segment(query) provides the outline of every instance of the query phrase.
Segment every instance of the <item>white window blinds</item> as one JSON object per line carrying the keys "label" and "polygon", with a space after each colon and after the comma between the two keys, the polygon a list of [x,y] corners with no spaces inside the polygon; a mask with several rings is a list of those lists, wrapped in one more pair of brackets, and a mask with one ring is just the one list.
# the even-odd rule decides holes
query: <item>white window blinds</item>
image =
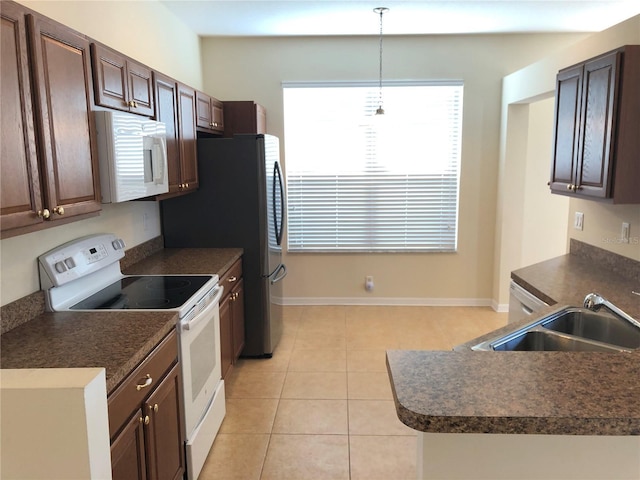
{"label": "white window blinds", "polygon": [[326,85],[284,84],[285,154],[288,195],[288,251],[456,251],[463,85],[459,82],[432,84],[392,84],[383,86],[384,116],[373,116],[380,101],[377,84],[336,84]]}

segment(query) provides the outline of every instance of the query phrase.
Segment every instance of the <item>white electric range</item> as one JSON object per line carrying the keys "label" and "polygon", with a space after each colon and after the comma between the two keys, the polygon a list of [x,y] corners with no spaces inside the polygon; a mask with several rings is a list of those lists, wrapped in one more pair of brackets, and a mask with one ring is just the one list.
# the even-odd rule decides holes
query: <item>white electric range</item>
{"label": "white electric range", "polygon": [[187,474],[189,480],[197,479],[226,412],[224,382],[221,377],[219,301],[224,289],[218,285],[218,275],[122,275],[119,260],[124,257],[124,242],[112,234],[98,234],[77,239],[50,250],[38,258],[41,288],[45,291],[47,309],[51,311],[134,310],[175,310],[179,318],[176,326],[179,339],[181,368],[183,377],[183,399],[185,423]]}

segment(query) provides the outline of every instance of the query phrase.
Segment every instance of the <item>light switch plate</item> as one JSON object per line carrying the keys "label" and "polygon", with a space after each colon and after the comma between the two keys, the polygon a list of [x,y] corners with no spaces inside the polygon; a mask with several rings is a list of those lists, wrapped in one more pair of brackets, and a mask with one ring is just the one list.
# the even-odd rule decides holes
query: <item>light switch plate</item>
{"label": "light switch plate", "polygon": [[574,229],[581,230],[582,232],[583,228],[584,218],[584,214],[581,212],[575,212],[574,223]]}

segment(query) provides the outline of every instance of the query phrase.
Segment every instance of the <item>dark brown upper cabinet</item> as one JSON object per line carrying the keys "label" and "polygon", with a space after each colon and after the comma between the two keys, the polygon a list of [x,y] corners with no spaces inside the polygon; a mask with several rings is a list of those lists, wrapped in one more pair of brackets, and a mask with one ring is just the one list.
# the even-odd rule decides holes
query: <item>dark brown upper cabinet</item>
{"label": "dark brown upper cabinet", "polygon": [[222,102],[200,91],[196,91],[197,116],[196,121],[197,129],[209,133],[220,134],[224,133],[224,108]]}
{"label": "dark brown upper cabinet", "polygon": [[155,116],[152,73],[151,69],[107,47],[97,43],[91,43],[91,50],[94,72],[94,83],[96,104],[105,107],[129,112],[151,117]]}
{"label": "dark brown upper cabinet", "polygon": [[197,190],[198,185],[196,135],[195,90],[167,76],[154,72],[154,85],[156,109],[156,120],[163,122],[166,126],[169,188],[169,193],[157,196],[158,200]]}
{"label": "dark brown upper cabinet", "polygon": [[252,101],[224,101],[224,137],[231,137],[236,134],[266,134],[266,111],[264,107]]}
{"label": "dark brown upper cabinet", "polygon": [[2,238],[40,229],[48,225],[64,223],[98,213],[101,209],[94,119],[92,114],[93,96],[89,40],[77,32],[13,3],[2,1],[1,5],[2,17],[2,225]]}
{"label": "dark brown upper cabinet", "polygon": [[2,74],[1,89],[2,106],[1,123],[1,156],[0,194],[1,198],[2,231],[43,223],[43,203],[38,164],[32,103],[25,12],[20,6],[11,2],[1,2],[0,6],[1,10],[0,45],[1,49],[0,66]]}
{"label": "dark brown upper cabinet", "polygon": [[638,183],[640,176],[640,66],[640,45],[623,47],[560,71],[557,75],[554,132],[554,144],[550,184],[551,192],[581,198],[602,200],[616,204],[640,204],[640,189]]}

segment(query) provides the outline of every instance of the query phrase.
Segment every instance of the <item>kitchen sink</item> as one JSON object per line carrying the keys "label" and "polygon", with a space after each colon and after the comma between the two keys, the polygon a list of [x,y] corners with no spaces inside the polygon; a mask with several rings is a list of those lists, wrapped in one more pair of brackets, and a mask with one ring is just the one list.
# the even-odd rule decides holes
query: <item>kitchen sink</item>
{"label": "kitchen sink", "polygon": [[473,350],[502,351],[579,351],[624,352],[640,349],[640,323],[620,310],[613,306],[614,310],[610,309],[595,311],[589,308],[563,307],[536,321],[516,330],[478,344],[472,347]]}
{"label": "kitchen sink", "polygon": [[554,331],[589,339],[630,349],[635,349],[640,348],[640,329],[627,321],[608,314],[594,312],[582,309],[576,309],[565,312],[557,317],[542,323],[543,327]]}
{"label": "kitchen sink", "polygon": [[522,332],[518,335],[508,337],[492,344],[493,350],[498,351],[586,351],[619,352],[624,351],[624,349],[611,345],[601,344],[594,342],[589,342],[579,338],[574,338],[567,335],[560,335],[539,330],[531,330]]}

